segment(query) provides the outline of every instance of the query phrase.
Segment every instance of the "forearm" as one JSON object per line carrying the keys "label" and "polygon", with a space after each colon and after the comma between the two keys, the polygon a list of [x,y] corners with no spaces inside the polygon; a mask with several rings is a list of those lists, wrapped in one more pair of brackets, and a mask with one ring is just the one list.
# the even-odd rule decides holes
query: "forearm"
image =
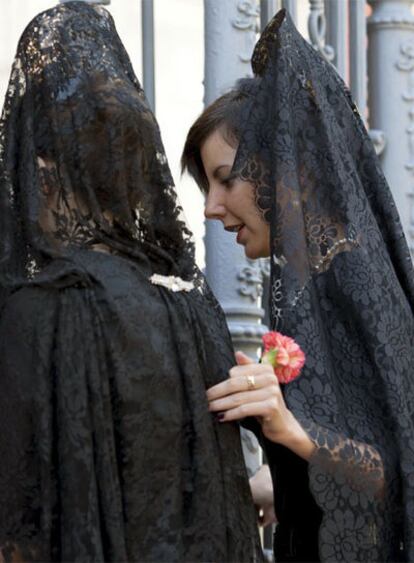
{"label": "forearm", "polygon": [[365,492],[370,498],[379,500],[383,497],[385,488],[385,473],[384,464],[379,449],[373,445],[356,440],[311,422],[305,429],[310,439],[315,445],[315,449],[309,461],[315,466],[319,466],[327,475],[331,475],[334,480],[345,478],[348,485],[356,491]]}
{"label": "forearm", "polygon": [[268,434],[266,441],[284,446],[301,458],[316,465],[323,465],[327,475],[331,474],[334,479],[342,474],[347,476],[347,481],[357,490],[365,489],[378,499],[383,496],[385,485],[385,479],[383,463],[379,451],[373,446],[336,433],[312,422],[306,427],[299,422],[289,410],[285,429],[282,433],[275,435]]}
{"label": "forearm", "polygon": [[316,446],[302,426],[289,410],[288,415],[289,420],[284,433],[279,436],[278,443],[288,448],[294,453],[306,461],[309,461],[316,449]]}

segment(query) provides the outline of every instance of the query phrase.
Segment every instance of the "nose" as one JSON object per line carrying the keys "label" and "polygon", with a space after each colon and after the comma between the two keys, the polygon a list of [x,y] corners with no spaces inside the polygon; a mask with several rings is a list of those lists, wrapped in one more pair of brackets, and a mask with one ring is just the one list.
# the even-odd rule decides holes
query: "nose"
{"label": "nose", "polygon": [[220,191],[216,189],[211,185],[206,199],[205,206],[204,214],[207,219],[223,220],[226,214],[226,210],[224,198]]}

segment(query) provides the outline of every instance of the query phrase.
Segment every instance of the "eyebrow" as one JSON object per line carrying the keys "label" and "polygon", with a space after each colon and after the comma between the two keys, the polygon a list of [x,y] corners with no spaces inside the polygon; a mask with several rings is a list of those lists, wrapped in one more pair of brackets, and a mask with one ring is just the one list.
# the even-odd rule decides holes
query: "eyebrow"
{"label": "eyebrow", "polygon": [[219,171],[223,168],[232,168],[232,166],[228,164],[221,164],[223,165],[219,165],[213,172],[213,177],[217,179],[219,175]]}

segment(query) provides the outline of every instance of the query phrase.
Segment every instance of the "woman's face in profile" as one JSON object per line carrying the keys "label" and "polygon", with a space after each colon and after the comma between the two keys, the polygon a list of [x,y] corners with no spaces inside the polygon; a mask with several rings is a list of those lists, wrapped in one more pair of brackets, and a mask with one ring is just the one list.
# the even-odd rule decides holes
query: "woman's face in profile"
{"label": "woman's face in profile", "polygon": [[237,177],[231,177],[231,172],[237,149],[228,144],[219,130],[215,130],[206,140],[201,147],[201,156],[208,183],[208,192],[205,207],[205,216],[209,219],[221,220],[226,231],[237,232],[237,243],[243,245],[246,256],[252,259],[270,256],[270,227],[264,220],[255,202],[254,188],[252,184]]}

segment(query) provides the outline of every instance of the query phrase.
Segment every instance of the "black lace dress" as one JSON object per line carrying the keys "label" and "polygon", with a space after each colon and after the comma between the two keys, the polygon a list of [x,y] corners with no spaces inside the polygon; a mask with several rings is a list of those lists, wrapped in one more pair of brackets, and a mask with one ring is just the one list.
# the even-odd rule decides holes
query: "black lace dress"
{"label": "black lace dress", "polygon": [[225,326],[214,307],[197,290],[176,292],[149,282],[150,272],[138,262],[87,250],[77,253],[70,269],[56,261],[42,273],[50,279],[19,290],[9,299],[1,317],[0,371],[4,388],[0,400],[2,422],[0,484],[1,493],[0,526],[3,553],[14,549],[26,561],[246,561],[259,559],[254,515],[240,448],[238,427],[216,423],[207,409],[205,389],[221,379],[234,362]]}
{"label": "black lace dress", "polygon": [[274,542],[277,561],[414,561],[414,271],[396,208],[371,142],[350,95],[334,68],[298,33],[287,13],[280,11],[264,31],[253,53],[253,70],[255,74],[242,121],[244,125],[232,173],[255,184],[257,205],[271,228],[271,256],[270,314],[273,327],[295,338],[307,356],[302,376],[283,387],[286,404],[303,426],[316,447],[308,464],[280,446],[264,441],[275,482],[275,505],[279,521]]}
{"label": "black lace dress", "polygon": [[40,14],[29,24],[20,41],[0,124],[0,484],[0,560],[11,561],[252,562],[261,560],[260,542],[236,425],[219,425],[208,411],[205,389],[226,377],[235,360],[223,315],[196,267],[190,234],[183,223],[157,126],[109,15],[104,9],[81,2],[69,2]]}

